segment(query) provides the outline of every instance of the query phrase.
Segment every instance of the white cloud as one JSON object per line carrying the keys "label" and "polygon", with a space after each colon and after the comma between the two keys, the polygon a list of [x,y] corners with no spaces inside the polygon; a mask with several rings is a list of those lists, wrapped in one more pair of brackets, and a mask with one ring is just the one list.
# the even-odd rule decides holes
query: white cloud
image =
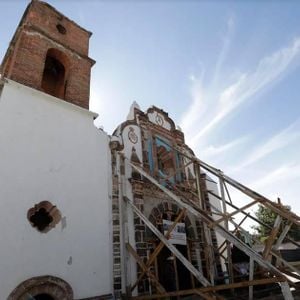
{"label": "white cloud", "polygon": [[246,142],[249,138],[247,137],[243,137],[236,139],[229,142],[220,146],[211,145],[204,147],[206,148],[202,151],[201,152],[201,158],[205,159],[214,158],[217,156],[222,155],[228,155],[229,151],[233,150],[233,149],[242,144]]}
{"label": "white cloud", "polygon": [[[201,136],[202,137],[206,134],[233,112],[257,93],[268,86],[272,84],[277,80],[285,75],[287,71],[299,57],[300,47],[300,37],[298,37],[288,46],[280,49],[272,54],[264,58],[259,61],[255,70],[251,72],[241,74],[235,82],[219,92],[218,95],[214,101],[210,101],[210,106],[209,110],[212,111],[208,122],[203,126],[202,122],[200,128],[196,122],[194,124],[198,129],[198,133],[191,138],[190,139],[191,144],[195,145]],[[202,87],[202,94],[212,94],[212,92],[204,91]],[[185,114],[185,119],[189,118],[189,114]],[[191,108],[187,111],[194,111]],[[203,115],[198,117],[199,120]],[[216,90],[213,94],[217,94]],[[194,103],[192,105],[193,108]]]}
{"label": "white cloud", "polygon": [[191,90],[191,94],[193,101],[192,106],[191,104],[189,108],[184,114],[181,123],[181,127],[182,127],[184,131],[190,129],[197,120],[202,113],[204,112],[205,108],[205,102],[203,101],[205,96],[204,94],[203,85],[203,79],[204,71],[202,71],[201,75],[198,79],[193,75],[189,76],[192,84]]}
{"label": "white cloud", "polygon": [[256,180],[249,184],[250,187],[257,190],[262,194],[274,201],[279,197],[284,205],[290,205],[295,213],[299,214],[300,210],[298,199],[296,191],[299,189],[300,167],[300,163],[286,163],[270,171],[265,173],[265,176],[261,178]]}
{"label": "white cloud", "polygon": [[286,164],[266,173],[264,177],[260,178],[253,182],[249,184],[252,188],[259,189],[263,190],[264,189],[270,185],[272,184],[272,185],[276,183],[281,180],[282,177],[285,177],[290,176],[291,168],[292,167],[290,164]]}
{"label": "white cloud", "polygon": [[231,38],[234,30],[234,20],[232,16],[228,18],[226,32],[223,36],[223,44],[215,66],[214,72],[214,76],[208,88],[204,89],[204,85],[203,78],[204,80],[205,70],[202,63],[201,65],[202,69],[200,76],[190,75],[189,78],[191,81],[191,93],[192,103],[184,114],[180,123],[180,124],[184,131],[191,131],[192,129],[198,121],[200,116],[206,113],[208,107],[211,102],[210,99],[213,98],[213,94],[210,92],[214,91],[216,86],[218,85],[221,69],[227,55],[228,51],[230,47]]}
{"label": "white cloud", "polygon": [[[300,207],[295,196],[298,189],[300,174],[300,160],[296,157],[291,157],[287,153],[295,153],[295,147],[300,145],[300,119],[275,134],[259,144],[252,138],[251,143],[251,149],[240,146],[248,139],[238,138],[221,144],[224,138],[217,140],[213,130],[217,128],[221,128],[218,132],[222,133],[222,126],[235,112],[243,108],[245,104],[253,100],[254,96],[277,83],[281,79],[285,77],[292,68],[297,67],[300,61],[300,35],[288,44],[258,60],[252,69],[242,71],[234,69],[229,77],[223,71],[223,66],[230,48],[234,30],[234,21],[230,18],[226,33],[223,37],[223,46],[213,70],[213,75],[210,79],[205,77],[203,72],[200,77],[194,75],[191,77],[192,83],[191,93],[193,101],[184,114],[181,124],[185,133],[187,142],[191,147],[195,147],[197,152],[201,155],[201,159],[211,160],[214,165],[217,161],[217,167],[227,165],[231,175],[234,170],[234,176],[240,181],[272,200],[281,197],[284,203],[291,205],[295,212],[300,212]],[[235,204],[241,206],[251,200],[239,192],[231,188],[232,194]],[[232,168],[231,161],[243,161],[238,167]],[[273,165],[266,158],[272,154]],[[286,155],[281,155],[283,151],[278,150],[286,150]]]}
{"label": "white cloud", "polygon": [[256,147],[252,153],[246,158],[242,164],[241,164],[235,169],[233,171],[239,170],[262,159],[271,153],[280,149],[284,148],[289,145],[295,142],[300,141],[300,129],[299,127],[300,123],[298,119],[297,121],[293,123],[286,128],[282,130],[278,133],[270,138],[264,143]]}
{"label": "white cloud", "polygon": [[214,90],[219,81],[220,77],[221,70],[230,48],[231,42],[235,27],[235,22],[233,16],[230,16],[227,21],[226,33],[224,34],[222,38],[223,42],[223,45],[216,64],[214,72],[214,76],[212,82],[212,83],[209,89],[210,89]]}

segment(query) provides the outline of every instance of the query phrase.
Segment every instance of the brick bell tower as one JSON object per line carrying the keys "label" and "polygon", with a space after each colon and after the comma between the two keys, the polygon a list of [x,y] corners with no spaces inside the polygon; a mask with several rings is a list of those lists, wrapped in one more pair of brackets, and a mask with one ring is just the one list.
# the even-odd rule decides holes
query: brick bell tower
{"label": "brick bell tower", "polygon": [[88,57],[89,39],[92,33],[84,29],[63,15],[50,5],[44,2],[36,0],[32,0],[28,6],[13,37],[2,63],[0,72],[5,77],[10,79],[87,109],[89,105],[90,79],[91,68],[95,61]]}

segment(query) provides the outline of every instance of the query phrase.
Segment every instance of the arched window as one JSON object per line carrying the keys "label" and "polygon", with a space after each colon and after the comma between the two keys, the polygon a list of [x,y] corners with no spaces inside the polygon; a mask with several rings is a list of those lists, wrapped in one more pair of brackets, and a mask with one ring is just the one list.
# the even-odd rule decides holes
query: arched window
{"label": "arched window", "polygon": [[66,85],[67,81],[66,79],[67,69],[66,71],[67,60],[63,53],[56,49],[49,49],[46,56],[41,86],[43,91],[53,96],[64,99],[65,97]]}

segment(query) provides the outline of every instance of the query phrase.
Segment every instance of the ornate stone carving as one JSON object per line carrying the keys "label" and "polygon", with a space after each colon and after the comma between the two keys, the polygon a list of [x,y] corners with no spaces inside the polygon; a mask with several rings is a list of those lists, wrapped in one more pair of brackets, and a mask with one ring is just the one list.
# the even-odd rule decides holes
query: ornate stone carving
{"label": "ornate stone carving", "polygon": [[61,279],[56,277],[50,276],[41,276],[39,277],[35,277],[27,280],[18,285],[14,291],[10,294],[7,300],[28,300],[29,295],[33,297],[40,294],[46,294],[50,296],[55,300],[73,300],[73,291],[71,287],[68,283]]}
{"label": "ornate stone carving", "polygon": [[130,141],[134,144],[136,144],[138,141],[138,137],[136,133],[135,132],[133,127],[129,127],[128,137]]}
{"label": "ornate stone carving", "polygon": [[163,117],[159,114],[157,114],[155,119],[157,124],[160,126],[163,126],[164,122]]}

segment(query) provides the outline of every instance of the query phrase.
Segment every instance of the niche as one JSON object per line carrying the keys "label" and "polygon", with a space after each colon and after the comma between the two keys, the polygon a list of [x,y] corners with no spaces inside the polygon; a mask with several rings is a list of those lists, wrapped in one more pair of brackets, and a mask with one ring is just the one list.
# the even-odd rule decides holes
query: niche
{"label": "niche", "polygon": [[44,92],[58,98],[65,99],[65,95],[67,82],[66,73],[67,75],[67,59],[64,54],[60,51],[52,48],[48,50],[46,55],[44,68],[41,87]]}

